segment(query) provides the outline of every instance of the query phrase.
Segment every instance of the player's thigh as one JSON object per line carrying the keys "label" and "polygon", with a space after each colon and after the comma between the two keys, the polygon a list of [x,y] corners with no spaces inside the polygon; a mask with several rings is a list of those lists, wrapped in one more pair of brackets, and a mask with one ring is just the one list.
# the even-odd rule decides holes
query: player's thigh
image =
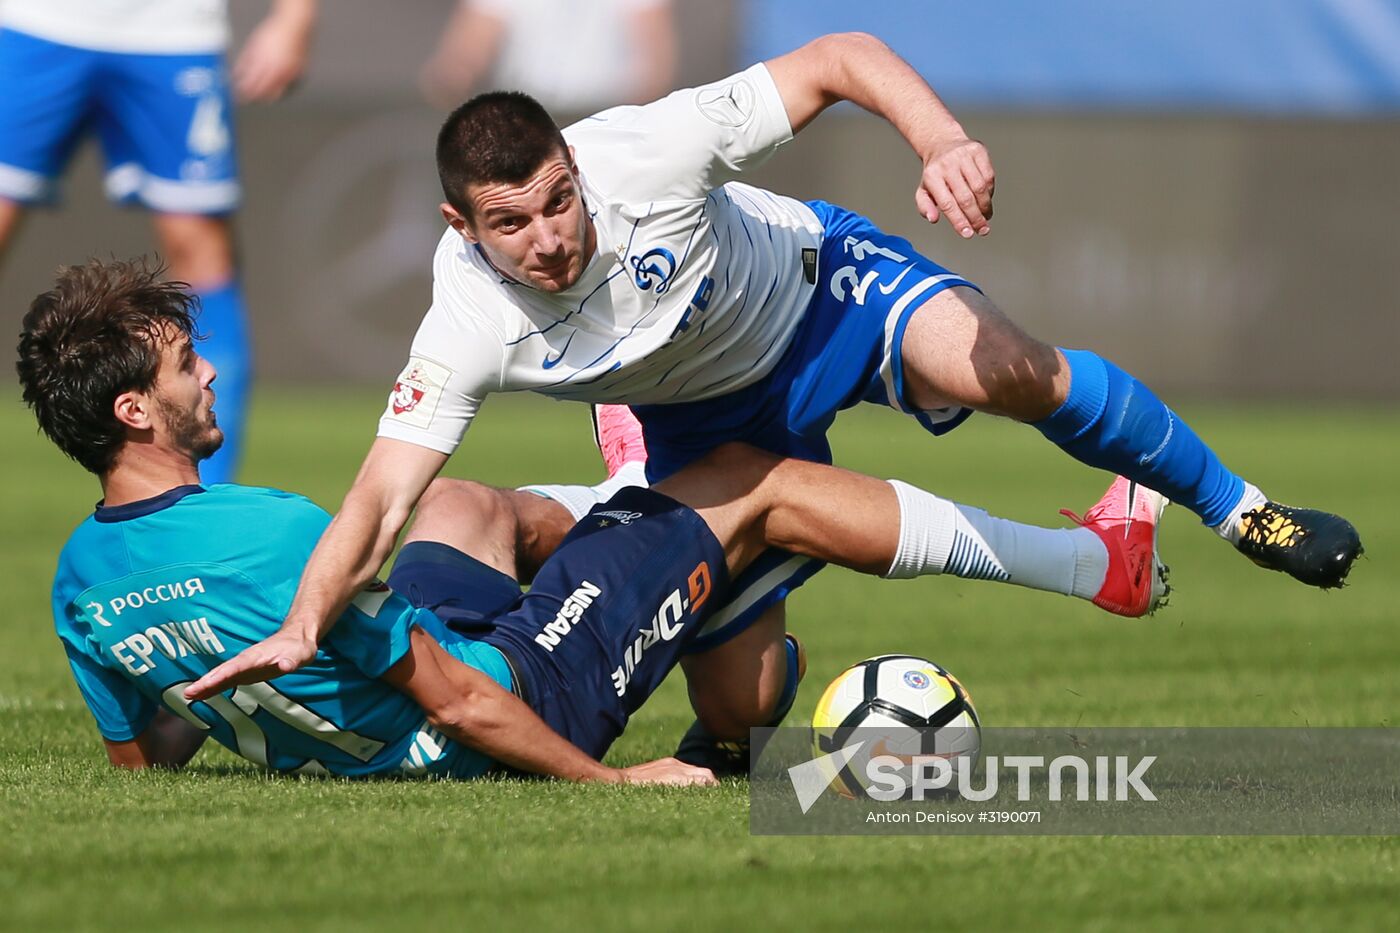
{"label": "player's thigh", "polygon": [[45,201],[53,195],[53,179],[61,173],[88,120],[95,79],[95,53],[51,42],[0,28],[0,197],[27,204]]}
{"label": "player's thigh", "polygon": [[680,661],[687,680],[691,704],[700,720],[710,734],[726,739],[747,737],[749,728],[763,726],[771,720],[786,681],[785,603],[779,602],[771,606],[750,626],[728,641],[705,652],[686,656]]}
{"label": "player's thigh", "polygon": [[730,573],[737,576],[767,549],[762,519],[773,500],[772,484],[768,478],[781,459],[774,454],[743,443],[729,442],[718,446],[703,456],[652,486],[654,490],[670,497],[694,510],[708,526],[725,549]]}
{"label": "player's thigh", "polygon": [[1029,336],[986,297],[973,289],[958,287],[941,292],[919,306],[907,325],[901,346],[904,378],[909,403],[921,411],[961,405],[1030,422],[1050,415],[1067,396],[1069,380],[1067,365],[1056,349]]}
{"label": "player's thigh", "polygon": [[165,213],[219,215],[230,213],[237,205],[240,193],[234,144],[231,97],[221,57],[214,55],[145,55],[109,53],[104,59],[104,77],[98,93],[97,130],[108,162],[107,191],[111,198]]}

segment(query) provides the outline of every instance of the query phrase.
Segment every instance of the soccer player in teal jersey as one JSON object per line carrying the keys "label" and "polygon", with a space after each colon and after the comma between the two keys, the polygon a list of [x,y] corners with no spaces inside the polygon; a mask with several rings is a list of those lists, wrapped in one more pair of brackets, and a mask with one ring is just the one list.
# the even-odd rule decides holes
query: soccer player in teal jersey
{"label": "soccer player in teal jersey", "polygon": [[[618,770],[598,762],[632,715],[698,640],[711,616],[724,605],[730,579],[775,542],[803,555],[891,577],[948,572],[1099,599],[1110,588],[1139,615],[1159,598],[1154,527],[1163,502],[1144,490],[1125,501],[1111,492],[1083,528],[1051,531],[967,513],[967,533],[944,548],[971,559],[929,561],[938,546],[896,521],[902,501],[926,508],[944,502],[910,487],[730,445],[650,489],[624,489],[569,530],[547,520],[534,528],[528,566],[553,549],[525,596],[493,551],[501,549],[460,487],[435,499],[456,510],[448,522],[431,513],[418,525],[451,527],[441,541],[419,528],[399,559],[389,587],[375,580],[340,608],[337,627],[308,664],[273,681],[202,694],[197,685],[214,667],[277,629],[293,598],[297,579],[331,518],[303,497],[268,489],[200,484],[198,466],[223,440],[213,411],[215,370],[195,353],[188,295],[141,264],[95,262],[65,271],[25,316],[18,367],[26,401],[51,439],[102,480],[104,499],[72,535],[60,558],[53,591],[55,624],[77,682],[115,765],[183,765],[209,735],[243,757],[280,772],[474,777],[497,765],[569,779],[690,784],[713,781],[711,770],[668,759]],[[740,671],[691,689],[752,694],[754,675]],[[791,706],[797,677],[784,680],[778,706]]]}
{"label": "soccer player in teal jersey", "polygon": [[243,757],[278,771],[325,771],[348,776],[398,771],[470,778],[486,770],[490,760],[472,750],[444,740],[410,699],[380,678],[404,653],[414,625],[439,641],[450,655],[509,688],[512,679],[500,651],[482,642],[452,636],[431,612],[416,609],[382,584],[360,594],[341,615],[337,631],[310,666],[271,683],[240,687],[231,697],[212,696],[198,712],[183,702],[182,691],[221,658],[256,641],[278,623],[295,590],[295,571],[304,565],[330,517],[304,497],[274,490],[222,484],[207,489],[190,483],[132,504],[101,507],[75,531],[61,555],[53,593],[53,613],[75,678],[105,740],[132,743],[153,723],[160,701]]}

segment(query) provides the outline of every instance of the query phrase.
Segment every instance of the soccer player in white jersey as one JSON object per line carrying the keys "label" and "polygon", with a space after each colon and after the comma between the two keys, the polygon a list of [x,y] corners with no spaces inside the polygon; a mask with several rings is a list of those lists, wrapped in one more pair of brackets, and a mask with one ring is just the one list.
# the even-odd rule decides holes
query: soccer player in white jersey
{"label": "soccer player in white jersey", "polygon": [[[303,664],[350,595],[378,570],[419,496],[456,448],[486,394],[527,389],[554,397],[631,405],[644,426],[650,479],[660,479],[726,441],[743,440],[776,453],[821,461],[831,457],[824,435],[837,411],[868,400],[907,412],[933,434],[945,433],[978,409],[1028,422],[1076,459],[1125,476],[1186,506],[1255,561],[1317,586],[1340,586],[1361,546],[1354,527],[1336,516],[1279,505],[1226,469],[1190,428],[1141,383],[1092,351],[1056,348],[1026,336],[971,283],[844,208],[780,196],[736,181],[838,100],[851,101],[891,122],[923,162],[914,201],[931,223],[944,217],[963,238],[988,234],[995,177],[985,148],[971,138],[918,74],[873,36],[832,35],[713,84],[677,92],[649,105],[608,110],[560,132],[538,103],[518,93],[481,94],[451,114],[439,135],[437,153],[449,226],[433,259],[434,297],[380,424],[379,436],[308,567],[281,633],[213,672],[204,688],[275,675]],[[750,613],[732,620],[737,630],[812,571],[800,559],[780,554],[757,567]],[[952,541],[953,512],[905,503],[901,528]],[[777,644],[783,630],[770,619],[762,631]]]}
{"label": "soccer player in white jersey", "polygon": [[19,224],[25,208],[54,200],[56,183],[79,139],[90,131],[99,137],[107,161],[106,190],[111,199],[150,210],[157,240],[175,278],[191,284],[201,301],[207,339],[204,349],[221,373],[221,414],[227,442],[204,472],[211,483],[232,480],[240,452],[251,364],[251,350],[230,222],[240,196],[233,131],[231,90],[243,101],[273,100],[282,96],[304,70],[317,0],[272,0],[269,14],[252,33],[233,65],[231,89],[223,60],[229,37],[226,0],[0,0],[0,255]]}

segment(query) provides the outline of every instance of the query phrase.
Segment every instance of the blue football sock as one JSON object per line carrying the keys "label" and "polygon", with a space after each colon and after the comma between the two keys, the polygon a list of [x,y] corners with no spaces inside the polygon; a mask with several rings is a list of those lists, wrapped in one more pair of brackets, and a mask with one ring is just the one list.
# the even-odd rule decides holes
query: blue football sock
{"label": "blue football sock", "polygon": [[216,394],[215,411],[218,423],[225,436],[223,446],[215,455],[201,465],[201,479],[205,485],[234,481],[241,454],[250,381],[252,372],[250,343],[242,293],[239,284],[235,281],[221,287],[198,292],[200,312],[197,322],[199,332],[206,338],[198,344],[198,352],[213,364],[218,373],[213,387]]}
{"label": "blue football sock", "polygon": [[1068,398],[1051,416],[1033,425],[1048,438],[1082,463],[1123,475],[1161,493],[1197,513],[1207,525],[1216,526],[1226,521],[1246,490],[1242,479],[1226,469],[1214,452],[1140,381],[1091,351],[1061,349],[1070,366],[1071,380]]}
{"label": "blue football sock", "polygon": [[785,682],[772,718],[767,724],[770,728],[779,726],[791,710],[795,702],[799,683],[799,664],[798,647],[795,639],[785,636],[786,666]]}

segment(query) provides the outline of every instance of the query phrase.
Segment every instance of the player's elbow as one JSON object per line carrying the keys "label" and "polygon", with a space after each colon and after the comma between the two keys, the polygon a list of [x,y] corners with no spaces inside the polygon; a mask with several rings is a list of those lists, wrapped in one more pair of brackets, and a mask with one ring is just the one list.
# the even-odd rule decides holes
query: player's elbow
{"label": "player's elbow", "polygon": [[876,48],[883,49],[887,48],[884,42],[877,37],[869,33],[861,31],[849,31],[845,32],[827,34],[816,41],[825,41],[837,48]]}
{"label": "player's elbow", "polygon": [[875,36],[865,32],[854,31],[828,34],[812,41],[810,47],[828,61],[843,62],[858,60],[873,54],[889,54],[889,48],[884,42]]}
{"label": "player's elbow", "polygon": [[481,736],[490,731],[492,719],[479,703],[474,703],[470,696],[461,696],[426,711],[429,724],[438,731],[458,742],[474,747],[480,740]]}

